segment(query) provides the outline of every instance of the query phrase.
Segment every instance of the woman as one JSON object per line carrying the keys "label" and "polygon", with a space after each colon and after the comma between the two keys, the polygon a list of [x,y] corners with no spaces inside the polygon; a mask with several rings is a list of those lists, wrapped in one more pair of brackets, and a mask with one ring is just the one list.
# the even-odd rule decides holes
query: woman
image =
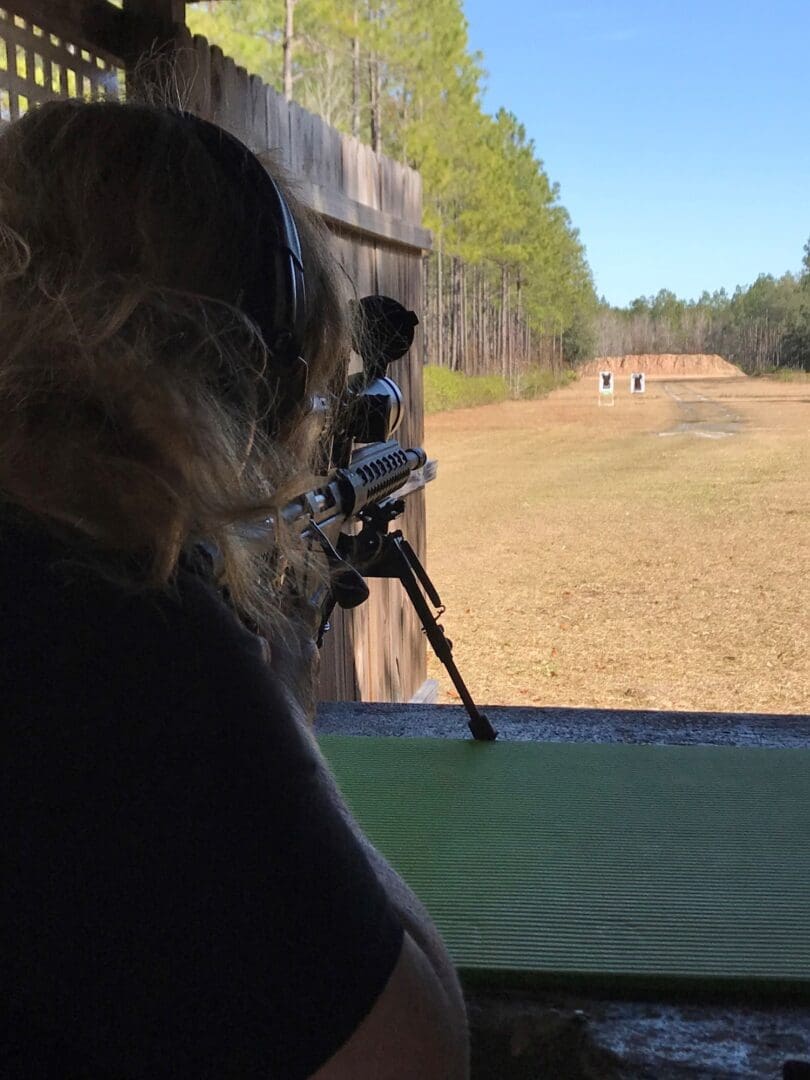
{"label": "woman", "polygon": [[0,139],[0,695],[3,706],[2,793],[9,872],[3,876],[4,1001],[0,1074],[5,1077],[145,1078],[184,1077],[452,1078],[467,1075],[464,1005],[451,963],[424,909],[366,840],[346,809],[306,728],[307,644],[304,621],[285,606],[285,581],[305,557],[288,537],[272,562],[248,548],[236,524],[272,513],[309,470],[320,432],[305,403],[337,392],[345,375],[346,327],[334,271],[320,230],[295,204],[307,305],[295,317],[298,349],[289,350],[289,302],[278,217],[284,202],[255,157],[231,137],[187,115],[151,106],[54,101],[9,126]]}

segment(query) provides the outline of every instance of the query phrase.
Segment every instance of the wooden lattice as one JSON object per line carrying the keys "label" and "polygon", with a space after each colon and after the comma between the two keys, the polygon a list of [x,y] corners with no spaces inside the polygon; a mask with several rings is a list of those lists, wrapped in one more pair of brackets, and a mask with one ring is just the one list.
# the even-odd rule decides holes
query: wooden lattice
{"label": "wooden lattice", "polygon": [[78,97],[94,100],[113,99],[118,100],[124,97],[124,71],[119,61],[113,56],[86,49],[80,45],[52,34],[48,30],[24,18],[7,7],[0,7],[0,122],[7,122],[20,116],[31,106],[53,98]]}

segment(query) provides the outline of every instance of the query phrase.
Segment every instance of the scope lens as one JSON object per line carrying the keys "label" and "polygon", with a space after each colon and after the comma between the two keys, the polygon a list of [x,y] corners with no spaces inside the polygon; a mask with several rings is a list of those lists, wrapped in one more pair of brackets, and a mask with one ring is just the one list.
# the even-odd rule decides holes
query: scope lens
{"label": "scope lens", "polygon": [[384,442],[390,439],[401,423],[404,411],[402,394],[398,385],[386,375],[375,380],[357,397],[353,438],[359,442]]}

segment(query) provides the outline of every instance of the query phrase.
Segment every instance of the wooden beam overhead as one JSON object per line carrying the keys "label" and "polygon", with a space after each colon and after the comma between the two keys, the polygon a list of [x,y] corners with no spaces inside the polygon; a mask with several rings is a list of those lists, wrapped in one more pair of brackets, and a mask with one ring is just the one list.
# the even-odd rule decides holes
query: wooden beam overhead
{"label": "wooden beam overhead", "polygon": [[3,6],[11,12],[61,38],[89,48],[118,56],[120,47],[125,39],[125,20],[123,11],[104,0],[24,0],[7,0]]}
{"label": "wooden beam overhead", "polygon": [[151,22],[168,27],[174,26],[185,22],[185,0],[123,0],[124,10],[147,22]]}
{"label": "wooden beam overhead", "polygon": [[11,12],[61,38],[89,48],[107,53],[126,63],[133,63],[141,52],[155,41],[162,43],[171,41],[179,26],[184,25],[185,13],[183,0],[124,0],[123,10],[106,0],[5,0],[5,5]]}
{"label": "wooden beam overhead", "polygon": [[156,49],[165,54],[170,53],[176,44],[178,36],[185,26],[185,9],[184,0],[123,0],[123,13],[128,21],[127,25],[128,39],[128,53],[125,58],[133,87],[137,86],[141,77],[136,71],[138,59],[142,56],[149,55]]}

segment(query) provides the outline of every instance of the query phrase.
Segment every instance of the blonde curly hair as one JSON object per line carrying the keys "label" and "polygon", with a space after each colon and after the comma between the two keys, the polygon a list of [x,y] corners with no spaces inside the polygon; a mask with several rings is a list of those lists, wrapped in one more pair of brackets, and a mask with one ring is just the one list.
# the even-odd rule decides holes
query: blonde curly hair
{"label": "blonde curly hair", "polygon": [[[68,100],[43,104],[9,126],[0,136],[0,499],[8,511],[19,507],[55,532],[80,542],[84,561],[109,576],[111,553],[137,556],[115,562],[115,579],[132,589],[171,588],[181,556],[203,537],[221,552],[221,582],[238,611],[262,632],[273,633],[283,621],[277,575],[243,538],[237,524],[271,515],[311,475],[320,427],[304,403],[280,411],[282,377],[256,323],[239,305],[265,271],[267,259],[256,265],[255,226],[245,194],[177,113],[156,105]],[[278,167],[263,161],[291,206],[301,237],[307,294],[304,352],[308,363],[308,394],[333,399],[344,383],[349,337],[337,266],[330,255],[325,229],[298,204]],[[281,538],[286,562],[298,558],[294,538]]]}

